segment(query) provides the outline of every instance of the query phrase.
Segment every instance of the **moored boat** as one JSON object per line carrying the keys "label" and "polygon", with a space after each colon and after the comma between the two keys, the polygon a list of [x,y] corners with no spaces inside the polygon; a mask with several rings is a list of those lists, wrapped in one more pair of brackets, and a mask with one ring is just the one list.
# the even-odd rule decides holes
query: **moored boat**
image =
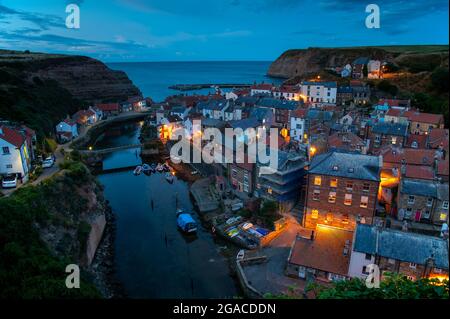
{"label": "moored boat", "polygon": [[174,179],[173,173],[172,175],[170,172],[167,172],[165,177],[166,179],[169,183],[173,183]]}
{"label": "moored boat", "polygon": [[149,175],[151,174],[152,170],[150,166],[151,165],[145,164],[143,165],[142,166],[142,170],[144,174]]}
{"label": "moored boat", "polygon": [[164,169],[163,165],[159,164],[156,166],[156,170],[159,172],[163,172],[164,170]]}
{"label": "moored boat", "polygon": [[142,166],[138,165],[133,172],[135,176],[136,175],[140,175],[142,171]]}
{"label": "moored boat", "polygon": [[177,213],[177,227],[185,233],[190,234],[197,232],[197,225],[196,221],[192,218],[191,214],[187,213],[182,210],[178,210]]}

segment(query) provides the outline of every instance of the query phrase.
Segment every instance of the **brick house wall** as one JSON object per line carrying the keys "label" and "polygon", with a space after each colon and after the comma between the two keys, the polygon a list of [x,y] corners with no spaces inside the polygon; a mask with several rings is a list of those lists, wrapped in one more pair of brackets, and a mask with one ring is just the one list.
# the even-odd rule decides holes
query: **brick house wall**
{"label": "brick house wall", "polygon": [[248,170],[241,167],[234,163],[228,165],[228,176],[230,184],[237,190],[241,192],[248,193],[248,194],[253,193],[254,178],[252,170]]}
{"label": "brick house wall", "polygon": [[440,216],[434,216],[439,214],[435,214],[436,208],[436,198],[429,198],[433,200],[430,206],[427,198],[429,197],[414,195],[414,201],[410,200],[410,195],[408,194],[400,193],[397,197],[397,204],[398,210],[404,209],[405,213],[403,218],[407,220],[418,222],[431,222]]}
{"label": "brick house wall", "polygon": [[435,268],[430,269],[429,274],[430,275],[426,274],[426,269],[425,265],[412,263],[394,259],[390,259],[385,257],[379,257],[376,263],[379,267],[381,272],[385,271],[403,274],[412,280],[428,277],[439,276],[448,276],[448,270],[441,269]]}
{"label": "brick house wall", "polygon": [[413,134],[418,134],[420,135],[428,133],[431,129],[436,128],[444,128],[444,124],[443,123],[437,124],[424,123],[420,122],[416,122],[412,121],[410,125],[410,133]]}
{"label": "brick house wall", "polygon": [[[309,174],[308,177],[308,186],[306,208],[306,212],[303,222],[303,226],[307,228],[315,228],[317,224],[324,224],[350,230],[355,230],[358,215],[364,218],[364,223],[368,224],[372,224],[372,220],[375,213],[379,182],[320,175]],[[346,194],[351,196],[351,205],[345,204]],[[362,198],[367,199],[367,207],[361,207]],[[315,185],[316,176],[321,178],[321,185]],[[330,183],[333,179],[337,179],[336,187],[331,187]],[[333,204],[333,194],[329,192],[336,192],[335,200]],[[352,184],[352,189],[347,189],[348,184]]]}

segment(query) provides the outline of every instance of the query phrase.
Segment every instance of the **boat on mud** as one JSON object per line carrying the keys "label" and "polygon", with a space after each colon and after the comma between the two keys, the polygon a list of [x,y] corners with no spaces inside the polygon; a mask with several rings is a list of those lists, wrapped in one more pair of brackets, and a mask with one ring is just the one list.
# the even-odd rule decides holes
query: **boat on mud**
{"label": "boat on mud", "polygon": [[138,175],[140,175],[142,171],[142,166],[139,165],[134,169],[133,174],[137,176]]}
{"label": "boat on mud", "polygon": [[167,172],[165,176],[166,180],[170,183],[173,183],[174,179],[174,174],[169,172]]}
{"label": "boat on mud", "polygon": [[156,167],[156,171],[161,172],[165,171],[164,170],[164,166],[162,164],[158,164]]}
{"label": "boat on mud", "polygon": [[197,232],[197,223],[189,213],[183,211],[183,210],[179,209],[177,212],[177,227],[182,231],[187,234],[193,234]]}

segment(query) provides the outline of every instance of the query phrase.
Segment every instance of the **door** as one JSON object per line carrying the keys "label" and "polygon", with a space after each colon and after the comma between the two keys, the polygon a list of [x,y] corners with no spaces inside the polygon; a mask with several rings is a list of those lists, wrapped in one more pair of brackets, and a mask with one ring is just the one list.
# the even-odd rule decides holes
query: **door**
{"label": "door", "polygon": [[421,211],[419,210],[417,210],[415,216],[415,221],[420,221],[421,215]]}

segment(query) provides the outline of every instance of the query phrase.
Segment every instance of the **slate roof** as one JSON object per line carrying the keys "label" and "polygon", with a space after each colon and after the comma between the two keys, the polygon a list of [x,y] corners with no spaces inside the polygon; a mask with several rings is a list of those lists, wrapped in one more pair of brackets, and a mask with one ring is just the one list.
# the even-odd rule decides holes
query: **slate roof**
{"label": "slate roof", "polygon": [[358,252],[370,254],[378,253],[378,255],[388,258],[424,265],[429,257],[433,256],[435,263],[435,267],[448,270],[448,247],[446,241],[438,237],[427,236],[415,233],[401,231],[390,229],[384,229],[378,233],[378,252],[376,251],[377,243],[377,230],[375,226],[359,224],[356,229],[354,245],[353,250]]}
{"label": "slate roof", "polygon": [[379,122],[372,127],[372,132],[374,133],[388,135],[401,136],[406,137],[408,133],[408,126],[404,124],[397,123]]}
{"label": "slate roof", "polygon": [[353,92],[353,88],[349,86],[339,86],[337,89],[337,93],[340,94],[351,94]]}
{"label": "slate roof", "polygon": [[361,65],[368,64],[368,63],[370,59],[367,57],[360,57],[354,60],[353,65]]}
{"label": "slate roof", "polygon": [[331,111],[324,111],[317,109],[309,109],[307,113],[307,119],[312,120],[316,120],[331,121],[333,117],[333,112]]}
{"label": "slate roof", "polygon": [[305,81],[301,83],[302,85],[319,86],[323,86],[331,88],[337,88],[337,82],[331,82],[309,81]]}
{"label": "slate roof", "polygon": [[423,180],[406,179],[402,179],[400,192],[403,194],[414,195],[428,197],[437,198],[437,192],[436,183]]}
{"label": "slate roof", "polygon": [[230,121],[228,122],[230,126],[234,129],[237,128],[241,128],[244,130],[246,130],[248,128],[256,128],[261,125],[257,118],[250,117],[250,118],[240,120]]}
{"label": "slate roof", "polygon": [[211,99],[207,101],[201,101],[197,103],[197,109],[200,110],[206,109],[213,110],[221,110],[227,105],[227,101],[223,99]]}
{"label": "slate roof", "polygon": [[221,128],[225,126],[225,122],[222,121],[217,119],[209,118],[202,118],[201,121],[201,125],[211,127]]}
{"label": "slate roof", "polygon": [[256,104],[257,106],[262,107],[274,108],[279,109],[283,109],[294,110],[298,107],[299,103],[295,101],[291,101],[283,100],[272,98],[261,98]]}
{"label": "slate roof", "polygon": [[268,119],[271,115],[272,111],[270,109],[266,108],[253,108],[250,113],[249,117],[255,118],[259,121],[261,121],[264,119]]}
{"label": "slate roof", "polygon": [[314,156],[311,162],[309,173],[314,174],[334,176],[356,179],[376,181],[380,181],[381,162],[379,157],[352,153],[351,152],[337,151],[332,151]]}

